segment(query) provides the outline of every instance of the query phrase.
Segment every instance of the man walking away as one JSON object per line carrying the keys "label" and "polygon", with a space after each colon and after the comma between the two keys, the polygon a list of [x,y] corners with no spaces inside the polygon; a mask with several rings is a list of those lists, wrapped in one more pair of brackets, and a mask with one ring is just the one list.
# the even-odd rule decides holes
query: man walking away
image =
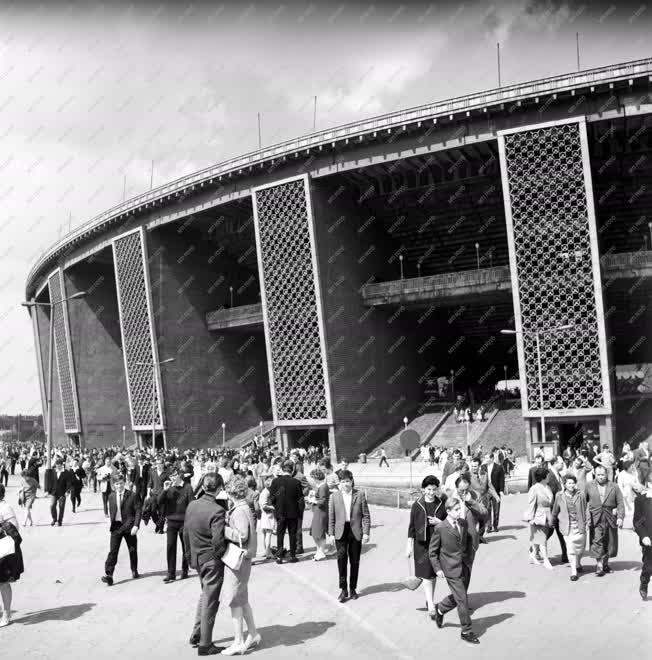
{"label": "man walking away", "polygon": [[283,548],[286,529],[289,535],[290,555],[290,563],[297,563],[297,532],[301,509],[305,506],[304,502],[303,489],[300,482],[292,476],[295,464],[291,461],[285,461],[282,466],[282,474],[274,479],[270,488],[270,496],[277,522],[277,564],[283,564]]}
{"label": "man walking away", "polygon": [[494,490],[496,496],[490,497],[488,501],[488,532],[497,532],[499,527],[499,522],[501,503],[501,497],[505,490],[505,473],[504,468],[500,459],[500,450],[494,446],[492,453],[492,460],[487,466],[487,473],[490,483]]}
{"label": "man walking away", "polygon": [[50,510],[52,519],[51,526],[57,525],[61,528],[64,515],[67,494],[72,490],[73,485],[70,473],[64,469],[63,461],[60,459],[55,460],[55,467],[48,479],[48,494],[50,497]]}
{"label": "man walking away", "polygon": [[213,645],[212,638],[215,619],[219,606],[219,601],[224,575],[224,565],[220,559],[226,551],[225,526],[225,511],[216,501],[218,482],[215,473],[206,473],[203,478],[203,493],[200,498],[191,502],[186,511],[184,526],[184,540],[188,563],[197,570],[202,591],[198,602],[193,630],[190,639],[190,644],[198,647],[198,655],[203,656],[219,654],[225,648]]}

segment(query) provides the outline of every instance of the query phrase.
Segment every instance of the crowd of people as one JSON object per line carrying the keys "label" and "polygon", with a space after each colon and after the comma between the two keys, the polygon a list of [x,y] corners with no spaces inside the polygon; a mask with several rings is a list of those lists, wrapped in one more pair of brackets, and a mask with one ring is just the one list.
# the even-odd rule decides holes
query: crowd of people
{"label": "crowd of people", "polygon": [[[46,463],[43,447],[9,447],[3,454],[3,468],[14,475],[21,466],[18,503],[25,511],[24,525],[34,525],[32,506],[40,489],[49,497],[51,526],[63,525],[68,499],[74,515],[87,492],[100,493],[109,528],[108,550],[101,581],[111,588],[123,539],[127,548],[132,578],[138,580],[138,533],[151,520],[155,534],[166,534],[164,584],[188,578],[191,569],[197,572],[201,591],[190,641],[200,655],[240,655],[261,644],[248,591],[253,562],[295,563],[304,552],[303,516],[307,507],[312,513],[310,532],[316,548],[311,560],[318,562],[336,554],[340,603],[358,599],[358,581],[363,545],[369,542],[371,519],[365,491],[355,488],[353,475],[346,459],[335,469],[325,447],[310,447],[285,453],[261,443],[240,450],[206,449],[198,451],[125,449],[118,447],[89,450],[60,448],[53,451],[53,468],[40,474],[38,469]],[[562,551],[561,562],[569,565],[571,581],[577,581],[583,570],[581,561],[588,539],[598,578],[612,572],[608,561],[618,553],[618,529],[631,525],[641,542],[643,567],[638,591],[645,601],[652,568],[652,473],[647,442],[641,442],[636,451],[625,445],[618,460],[607,446],[600,452],[589,446],[567,451],[548,463],[539,455],[529,473],[528,505],[522,519],[529,525],[529,562],[552,568],[547,543],[556,532]],[[481,448],[470,457],[460,449],[436,449],[439,476],[432,474],[423,479],[420,496],[411,505],[405,554],[413,562],[415,578],[420,582],[429,617],[441,628],[445,614],[457,607],[464,642],[479,643],[472,624],[468,593],[475,558],[487,535],[500,529],[501,502],[513,463],[506,448],[494,447],[486,454]],[[4,608],[0,627],[10,624],[11,585],[23,571],[19,522],[14,507],[5,501],[5,485],[0,483],[0,594]],[[233,624],[233,642],[224,648],[212,644],[212,632],[219,603],[229,607]],[[435,602],[436,578],[445,578],[451,594]],[[14,554],[3,555],[3,545],[13,544]],[[258,552],[258,533],[263,540]]]}

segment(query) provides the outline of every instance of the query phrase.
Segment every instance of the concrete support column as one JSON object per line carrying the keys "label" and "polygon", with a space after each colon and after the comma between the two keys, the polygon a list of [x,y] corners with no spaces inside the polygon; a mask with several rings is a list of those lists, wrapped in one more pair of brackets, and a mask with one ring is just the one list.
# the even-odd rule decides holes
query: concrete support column
{"label": "concrete support column", "polygon": [[332,464],[334,465],[338,462],[337,455],[337,449],[335,437],[335,430],[334,426],[330,426],[328,430],[328,435],[329,451],[331,459]]}
{"label": "concrete support column", "polygon": [[615,430],[613,416],[607,415],[599,419],[599,428],[600,448],[602,448],[605,444],[609,446],[613,452],[614,448]]}

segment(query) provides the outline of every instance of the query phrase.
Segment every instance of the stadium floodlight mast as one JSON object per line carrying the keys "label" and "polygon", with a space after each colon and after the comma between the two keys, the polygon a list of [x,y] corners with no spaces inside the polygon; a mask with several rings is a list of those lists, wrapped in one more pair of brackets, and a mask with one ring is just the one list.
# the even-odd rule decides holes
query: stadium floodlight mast
{"label": "stadium floodlight mast", "polygon": [[539,392],[539,396],[541,431],[541,441],[546,442],[546,434],[544,410],[544,402],[543,391],[540,340],[541,335],[564,331],[576,327],[570,324],[566,324],[551,328],[537,329],[533,331],[523,330],[502,329],[499,333],[507,335],[516,335],[520,334],[525,335],[534,336],[536,342],[537,364],[537,368]]}
{"label": "stadium floodlight mast", "polygon": [[[172,357],[161,361],[143,362],[136,362],[135,365],[152,367],[152,449],[156,448],[155,438],[156,436],[156,367],[165,364],[173,362],[176,359]],[[163,432],[164,449],[167,450],[167,444],[165,439],[165,435]],[[161,418],[161,426],[163,427],[162,422]]]}
{"label": "stadium floodlight mast", "polygon": [[72,295],[53,302],[37,302],[34,300],[20,303],[27,308],[43,307],[47,307],[51,308],[49,328],[48,378],[47,395],[47,404],[46,457],[46,469],[51,471],[51,464],[53,443],[52,422],[52,399],[54,359],[54,306],[71,300],[81,298],[86,295],[86,291],[80,291]]}

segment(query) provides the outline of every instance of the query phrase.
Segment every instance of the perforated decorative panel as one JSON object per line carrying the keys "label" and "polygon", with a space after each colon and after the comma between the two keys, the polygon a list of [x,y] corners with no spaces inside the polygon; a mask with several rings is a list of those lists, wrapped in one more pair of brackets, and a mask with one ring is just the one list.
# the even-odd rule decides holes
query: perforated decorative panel
{"label": "perforated decorative panel", "polygon": [[[541,411],[536,337],[539,333],[543,408],[549,415],[611,412],[599,263],[585,127],[583,122],[574,121],[503,134],[499,139],[515,312],[521,374],[524,412]],[[561,325],[572,327],[557,330]]]}
{"label": "perforated decorative panel", "polygon": [[153,365],[157,363],[150,298],[150,291],[144,237],[142,230],[137,230],[114,239],[113,247],[121,331],[127,383],[133,430],[150,430],[154,421],[157,429],[162,429],[161,395],[158,368],[154,369]]}
{"label": "perforated decorative panel", "polygon": [[331,423],[331,414],[323,331],[323,324],[307,178],[302,177],[269,187],[260,188],[254,192],[254,209],[263,312],[271,378],[272,399],[276,423]]}
{"label": "perforated decorative panel", "polygon": [[48,283],[51,307],[51,319],[54,323],[54,351],[60,388],[64,427],[66,433],[81,433],[79,418],[78,403],[70,339],[67,302],[61,300],[66,297],[61,269],[53,272],[48,279]]}

